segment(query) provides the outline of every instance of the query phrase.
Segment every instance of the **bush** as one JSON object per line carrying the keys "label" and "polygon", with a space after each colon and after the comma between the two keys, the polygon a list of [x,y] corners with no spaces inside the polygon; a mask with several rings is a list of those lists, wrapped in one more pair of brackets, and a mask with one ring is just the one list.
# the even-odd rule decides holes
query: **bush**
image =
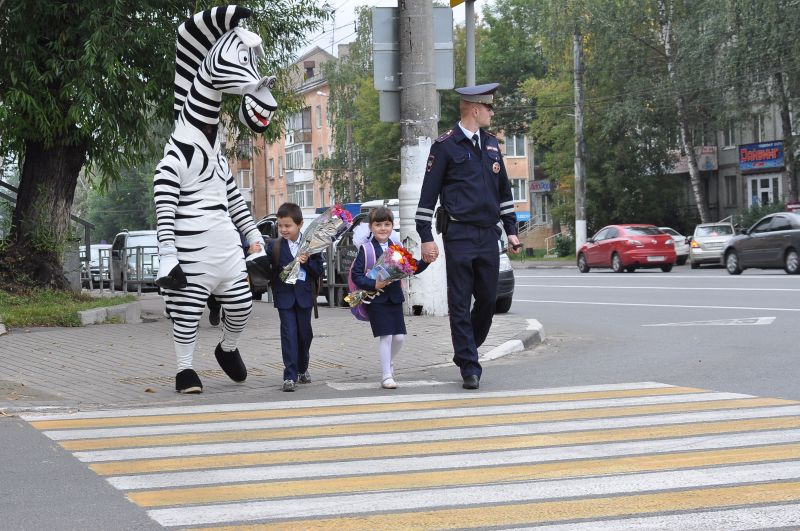
{"label": "bush", "polygon": [[777,212],[784,211],[786,206],[784,202],[774,202],[770,203],[759,204],[751,206],[746,209],[739,212],[733,217],[734,226],[744,229],[751,227],[751,226],[765,215]]}
{"label": "bush", "polygon": [[555,246],[554,244],[556,255],[559,257],[563,257],[572,255],[575,251],[575,240],[571,235],[558,234],[555,239]]}

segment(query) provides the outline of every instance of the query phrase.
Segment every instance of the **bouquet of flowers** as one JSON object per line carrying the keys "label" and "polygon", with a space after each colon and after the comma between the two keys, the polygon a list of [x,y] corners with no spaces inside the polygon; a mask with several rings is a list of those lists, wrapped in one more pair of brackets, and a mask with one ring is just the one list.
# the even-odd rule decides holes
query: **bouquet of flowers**
{"label": "bouquet of flowers", "polygon": [[[369,278],[375,280],[391,281],[391,282],[414,275],[417,269],[417,263],[409,251],[401,245],[397,244],[390,244],[387,249],[376,261],[373,267],[365,274]],[[378,294],[378,291],[371,291],[362,289],[358,289],[346,296],[345,300],[351,308],[363,303],[367,303]]]}
{"label": "bouquet of flowers", "polygon": [[[312,254],[320,253],[326,248],[352,224],[352,215],[338,204],[329,208],[309,224],[302,237],[297,256],[305,253]],[[280,274],[280,279],[287,284],[296,284],[301,264],[295,259],[284,267]]]}

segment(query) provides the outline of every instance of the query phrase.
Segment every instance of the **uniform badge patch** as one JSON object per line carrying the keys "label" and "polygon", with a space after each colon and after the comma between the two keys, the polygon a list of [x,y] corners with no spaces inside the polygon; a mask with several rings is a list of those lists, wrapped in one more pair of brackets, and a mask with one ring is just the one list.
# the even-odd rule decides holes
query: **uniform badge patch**
{"label": "uniform badge patch", "polygon": [[500,172],[501,167],[499,163],[500,162],[494,162],[492,166],[492,171],[496,174]]}
{"label": "uniform badge patch", "polygon": [[427,161],[426,168],[426,172],[430,172],[434,163],[435,157],[434,155],[430,155]]}

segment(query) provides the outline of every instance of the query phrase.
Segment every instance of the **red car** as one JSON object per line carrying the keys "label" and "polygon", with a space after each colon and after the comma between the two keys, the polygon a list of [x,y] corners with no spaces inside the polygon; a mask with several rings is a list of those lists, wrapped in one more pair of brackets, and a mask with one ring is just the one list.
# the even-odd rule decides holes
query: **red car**
{"label": "red car", "polygon": [[604,227],[578,249],[577,261],[578,269],[583,273],[589,272],[592,267],[610,268],[615,272],[620,273],[624,271],[632,272],[638,268],[660,268],[665,272],[670,272],[677,259],[672,237],[653,225],[637,224],[623,224]]}

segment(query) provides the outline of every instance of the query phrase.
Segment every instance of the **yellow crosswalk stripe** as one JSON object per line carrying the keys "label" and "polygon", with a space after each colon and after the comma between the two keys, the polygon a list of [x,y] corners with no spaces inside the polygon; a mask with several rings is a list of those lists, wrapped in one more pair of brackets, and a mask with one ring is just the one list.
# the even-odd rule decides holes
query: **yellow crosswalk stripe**
{"label": "yellow crosswalk stripe", "polygon": [[193,531],[230,531],[261,530],[268,531],[325,530],[372,531],[382,529],[424,530],[429,531],[439,529],[479,529],[499,525],[533,525],[563,521],[604,518],[638,514],[649,514],[670,511],[698,510],[722,507],[794,501],[800,501],[800,481],[768,484],[698,489],[652,494],[644,494],[559,501],[423,511],[311,520],[297,520],[275,523],[262,523],[249,525],[199,528]]}
{"label": "yellow crosswalk stripe", "polygon": [[704,411],[796,405],[795,401],[770,398],[747,398],[743,399],[715,400],[704,402],[678,403],[638,406],[628,406],[512,414],[500,414],[484,417],[464,417],[381,422],[327,425],[320,426],[227,431],[219,432],[82,439],[59,441],[60,445],[67,450],[76,451],[173,445],[288,439],[311,437],[399,432],[419,430],[442,429],[457,427],[475,427],[493,425],[599,418],[612,418],[663,413]]}
{"label": "yellow crosswalk stripe", "polygon": [[641,472],[784,460],[800,458],[800,443],[757,447],[650,455],[629,457],[571,461],[568,466],[561,462],[455,470],[433,471],[420,473],[386,474],[328,479],[305,479],[289,481],[277,481],[218,486],[151,490],[128,493],[129,499],[140,506],[149,507],[210,503],[354,492],[383,491],[477,484],[495,484],[499,483]]}
{"label": "yellow crosswalk stripe", "polygon": [[176,415],[162,415],[38,421],[30,422],[34,427],[41,430],[160,425],[187,424],[206,422],[307,417],[400,411],[412,411],[466,407],[483,407],[501,405],[528,404],[652,396],[660,396],[707,392],[702,389],[687,387],[668,387],[664,388],[567,393],[503,397],[441,400],[418,402],[407,402],[285,409],[204,413]]}
{"label": "yellow crosswalk stripe", "polygon": [[656,426],[537,435],[509,436],[415,443],[411,444],[386,444],[370,446],[240,453],[236,454],[118,461],[91,464],[90,468],[100,475],[114,475],[193,470],[234,467],[380,458],[518,449],[620,441],[643,440],[748,431],[800,428],[800,417],[774,418],[712,422],[678,425]]}

